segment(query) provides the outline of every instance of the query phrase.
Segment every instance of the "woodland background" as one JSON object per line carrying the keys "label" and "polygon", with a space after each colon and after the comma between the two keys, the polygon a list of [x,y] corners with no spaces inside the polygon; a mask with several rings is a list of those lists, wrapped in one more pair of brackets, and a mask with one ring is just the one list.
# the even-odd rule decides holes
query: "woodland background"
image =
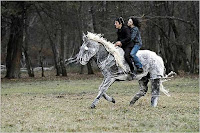
{"label": "woodland background", "polygon": [[[88,31],[103,34],[105,38],[112,42],[115,42],[117,37],[116,30],[114,26],[114,20],[118,17],[122,16],[125,20],[127,22],[129,16],[134,16],[138,17],[142,24],[141,33],[143,44],[142,49],[148,49],[154,51],[163,58],[167,72],[172,70],[178,73],[182,71],[189,73],[199,73],[199,1],[181,1],[177,2],[171,1],[122,1],[77,1],[71,2],[67,1],[63,2],[47,1],[49,2],[25,1],[18,2],[16,1],[11,2],[1,1],[1,70],[6,69],[5,78],[20,78],[20,74],[23,68],[27,70],[29,76],[34,78],[34,69],[40,67],[42,71],[42,76],[44,76],[44,68],[47,67],[54,68],[57,76],[67,76],[69,66],[64,62],[77,54],[82,43],[82,34]],[[94,73],[95,62],[89,62],[87,66],[88,72],[90,74]],[[83,73],[83,66],[78,67],[80,73]]]}

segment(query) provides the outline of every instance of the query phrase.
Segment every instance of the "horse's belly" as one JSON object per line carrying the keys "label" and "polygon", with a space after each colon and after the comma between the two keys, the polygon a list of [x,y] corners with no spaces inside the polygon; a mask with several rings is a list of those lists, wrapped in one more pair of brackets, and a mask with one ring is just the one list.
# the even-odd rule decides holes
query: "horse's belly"
{"label": "horse's belly", "polygon": [[137,76],[133,79],[141,80],[140,79],[148,74],[148,71],[144,71],[143,73],[136,75]]}

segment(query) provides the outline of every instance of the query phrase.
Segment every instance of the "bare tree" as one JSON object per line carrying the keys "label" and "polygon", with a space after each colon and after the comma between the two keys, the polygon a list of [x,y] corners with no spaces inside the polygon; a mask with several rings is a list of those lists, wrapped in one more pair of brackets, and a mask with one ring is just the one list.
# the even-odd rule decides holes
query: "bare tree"
{"label": "bare tree", "polygon": [[57,74],[55,75],[58,76],[61,74],[60,64],[59,59],[59,55],[58,50],[56,46],[54,41],[53,40],[51,35],[45,22],[44,21],[44,20],[36,4],[35,7],[35,8],[40,18],[43,25],[48,36],[48,40],[49,39],[52,50],[54,57],[54,62]]}
{"label": "bare tree", "polygon": [[7,49],[6,66],[7,70],[6,74],[6,78],[19,78],[20,76],[20,63],[22,52],[23,35],[24,19],[24,11],[25,13],[24,6],[25,6],[24,2],[13,2],[12,5],[9,5],[8,10],[13,10],[15,7],[16,12],[15,13],[11,13],[9,17],[11,18],[10,34],[9,41],[7,45]]}
{"label": "bare tree", "polygon": [[59,10],[59,15],[58,15],[59,17],[58,22],[59,20],[60,30],[60,49],[61,53],[60,60],[60,64],[61,68],[62,76],[67,76],[67,73],[65,65],[65,47],[64,43],[65,39],[65,26],[64,21],[63,17],[64,19],[63,3],[60,3],[58,7],[59,7],[58,12]]}

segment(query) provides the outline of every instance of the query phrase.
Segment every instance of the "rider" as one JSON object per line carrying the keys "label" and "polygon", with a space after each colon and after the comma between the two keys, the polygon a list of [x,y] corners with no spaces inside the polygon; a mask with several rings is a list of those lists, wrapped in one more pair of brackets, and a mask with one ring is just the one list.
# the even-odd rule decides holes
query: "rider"
{"label": "rider", "polygon": [[141,48],[142,44],[141,36],[139,31],[140,25],[140,24],[137,18],[131,17],[130,17],[128,21],[128,24],[126,24],[130,27],[131,33],[131,41],[134,42],[134,46],[130,53],[130,54],[133,58],[134,63],[137,68],[137,72],[140,73],[144,72],[143,71],[142,65],[139,59],[136,55],[137,51]]}
{"label": "rider", "polygon": [[133,49],[134,44],[132,40],[131,42],[131,38],[130,29],[126,26],[124,25],[124,21],[122,17],[120,17],[116,19],[115,22],[115,26],[117,30],[118,28],[117,35],[118,35],[117,42],[116,41],[115,46],[119,46],[123,48],[121,49],[123,49],[125,53],[124,55],[125,59],[129,65],[132,72],[134,69],[132,62],[132,58],[130,54],[132,49]]}

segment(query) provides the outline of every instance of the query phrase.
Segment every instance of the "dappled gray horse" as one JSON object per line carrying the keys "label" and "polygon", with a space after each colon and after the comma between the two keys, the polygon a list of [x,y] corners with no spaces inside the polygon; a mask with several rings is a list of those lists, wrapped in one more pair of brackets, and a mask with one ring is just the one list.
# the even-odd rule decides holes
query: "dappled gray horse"
{"label": "dappled gray horse", "polygon": [[[99,91],[97,96],[92,103],[91,108],[95,108],[101,97],[102,97],[111,102],[115,103],[115,99],[111,97],[106,94],[107,89],[116,81],[122,81],[135,79],[139,80],[139,84],[140,88],[139,92],[134,96],[130,103],[130,105],[134,104],[140,97],[144,96],[147,93],[148,87],[147,85],[148,83],[150,79],[152,83],[151,86],[152,91],[151,104],[154,108],[157,104],[160,88],[165,94],[169,95],[167,91],[163,88],[161,80],[164,76],[164,66],[162,58],[157,55],[153,52],[148,50],[139,50],[137,54],[143,66],[144,72],[132,78],[132,77],[129,73],[130,69],[127,63],[125,61],[124,64],[128,70],[126,71],[116,63],[116,59],[115,58],[105,47],[105,46],[97,41],[88,38],[88,36],[84,35],[83,36],[83,43],[77,56],[77,60],[83,65],[87,64],[90,59],[93,58],[96,62],[102,73],[104,77],[103,81],[99,87]],[[122,57],[124,54],[123,50],[119,47],[115,47],[117,48]]]}

